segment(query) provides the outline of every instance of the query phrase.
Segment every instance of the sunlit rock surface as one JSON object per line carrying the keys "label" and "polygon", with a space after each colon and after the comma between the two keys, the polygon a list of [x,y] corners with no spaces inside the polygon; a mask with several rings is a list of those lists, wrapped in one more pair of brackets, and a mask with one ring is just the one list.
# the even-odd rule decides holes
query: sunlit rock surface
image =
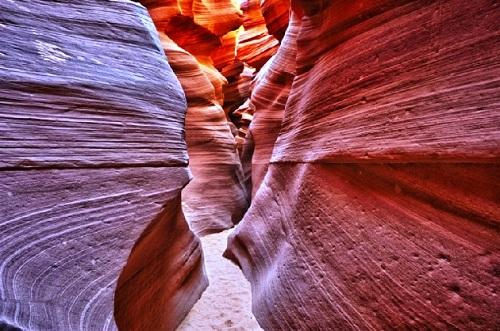
{"label": "sunlit rock surface", "polygon": [[186,103],[182,88],[166,61],[155,29],[144,8],[129,1],[68,1],[63,2],[43,1],[0,1],[0,8],[0,117],[0,303],[0,328],[19,328],[23,330],[116,330],[118,326],[122,330],[172,330],[184,317],[206,286],[199,241],[189,229],[183,217],[180,198],[181,190],[189,181],[188,161],[183,129]]}
{"label": "sunlit rock surface", "polygon": [[179,79],[186,94],[188,105],[185,126],[190,162],[189,166],[194,178],[183,191],[182,196],[184,210],[192,228],[196,233],[202,235],[223,230],[232,227],[242,216],[247,206],[246,192],[242,182],[242,172],[240,163],[235,147],[235,141],[228,125],[226,117],[218,98],[222,92],[216,93],[217,82],[225,78],[214,68],[199,64],[195,58],[177,45],[164,34],[160,34],[162,45],[173,69]]}
{"label": "sunlit rock surface", "polygon": [[290,14],[290,0],[260,0],[260,4],[262,12],[262,14],[265,19],[266,26],[269,33],[273,35],[277,40],[282,40],[288,25]]}
{"label": "sunlit rock surface", "polygon": [[242,61],[254,68],[260,69],[269,59],[273,55],[275,54],[278,46],[278,41],[271,35],[268,32],[262,12],[258,0],[244,0],[241,5],[244,15],[243,28],[239,36],[239,41],[237,45],[237,57]]}
{"label": "sunlit rock surface", "polygon": [[192,229],[198,234],[202,235],[223,230],[231,227],[240,220],[247,207],[247,195],[243,184],[242,171],[236,148],[236,143],[225,113],[222,107],[224,103],[224,87],[228,81],[213,65],[218,65],[221,69],[235,61],[236,31],[241,23],[240,11],[230,3],[202,1],[193,1],[191,11],[184,10],[181,16],[176,10],[182,6],[169,6],[160,1],[148,1],[147,5],[162,37],[162,45],[175,73],[179,79],[187,97],[188,107],[185,126],[191,168],[194,178],[182,193],[183,206]]}
{"label": "sunlit rock surface", "polygon": [[[386,329],[495,330],[500,326],[499,275],[500,266],[499,201],[500,114],[498,110],[500,66],[498,41],[500,12],[493,1],[326,1],[291,1],[298,23],[296,64],[288,69],[296,73],[284,111],[283,120],[269,168],[248,212],[229,240],[227,255],[239,264],[252,285],[253,311],[265,330],[375,330]],[[259,115],[255,109],[255,126]]]}
{"label": "sunlit rock surface", "polygon": [[221,36],[230,31],[238,29],[242,22],[242,19],[238,1],[226,0],[192,0],[192,12],[196,23],[208,29],[216,35]]}

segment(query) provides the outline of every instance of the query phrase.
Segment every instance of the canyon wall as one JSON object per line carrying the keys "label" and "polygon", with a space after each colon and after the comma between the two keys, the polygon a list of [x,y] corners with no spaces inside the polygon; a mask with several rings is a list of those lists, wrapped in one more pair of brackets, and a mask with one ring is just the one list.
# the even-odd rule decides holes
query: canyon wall
{"label": "canyon wall", "polygon": [[[279,5],[275,2],[268,2],[262,9],[258,0],[241,1],[241,9],[233,0],[218,1],[198,0],[192,1],[170,0],[143,0],[142,2],[148,9],[162,40],[162,44],[174,72],[179,79],[187,97],[188,107],[185,127],[191,170],[194,177],[183,192],[182,201],[187,220],[196,234],[204,235],[230,228],[240,221],[249,204],[249,191],[247,187],[250,177],[246,162],[241,165],[240,154],[249,123],[252,119],[251,109],[247,108],[252,82],[256,74],[277,51],[281,32],[288,22],[288,6]],[[276,38],[269,33],[263,14],[264,8],[268,16],[277,13],[276,20],[269,21]]]}
{"label": "canyon wall", "polygon": [[181,190],[189,181],[188,158],[183,129],[186,106],[186,100],[180,84],[166,61],[160,41],[151,20],[143,7],[128,1],[26,1],[0,1],[0,118],[0,329],[31,330],[116,330],[118,326],[122,330],[173,330],[208,285],[203,270],[200,244],[185,222],[181,208]]}
{"label": "canyon wall", "polygon": [[269,68],[264,68],[252,94],[255,119],[250,128],[253,151],[254,198],[251,207],[231,237],[226,255],[240,265],[252,285],[254,314],[265,330],[379,330],[383,329],[494,330],[500,326],[498,292],[500,288],[500,237],[499,232],[500,90],[499,31],[500,11],[495,1],[362,1],[296,0],[291,3],[293,14],[282,47]]}
{"label": "canyon wall", "polygon": [[253,311],[265,330],[375,330],[386,329],[495,330],[500,327],[498,292],[500,288],[500,111],[499,8],[495,1],[303,0],[244,0],[240,6],[232,0],[140,0],[147,9],[130,1],[0,1],[0,187],[0,329],[51,330],[174,330],[207,286],[198,236],[230,228],[243,218],[230,239],[225,255],[238,264],[252,284]]}
{"label": "canyon wall", "polygon": [[[229,79],[236,82],[243,68],[242,64],[237,71],[232,70],[236,60],[237,30],[242,23],[242,14],[231,1],[160,1],[150,0],[142,2],[148,9],[160,35],[165,53],[186,94],[188,105],[185,127],[189,156],[189,165],[193,175],[193,179],[182,192],[182,205],[191,228],[197,235],[203,235],[224,230],[231,227],[240,220],[248,205],[247,193],[243,184],[243,175],[230,122],[223,107]],[[238,102],[240,98],[237,86],[234,86],[234,102]],[[227,78],[221,72],[226,73]]]}
{"label": "canyon wall", "polygon": [[298,22],[298,18],[294,15],[291,19],[287,32],[276,55],[272,58],[256,79],[254,88],[250,100],[254,115],[249,127],[249,132],[247,135],[245,145],[251,151],[244,151],[252,155],[251,160],[252,196],[253,197],[257,188],[259,187],[267,171],[276,140],[280,131],[285,107],[296,72],[295,65],[297,31],[299,27]]}
{"label": "canyon wall", "polygon": [[183,207],[192,228],[197,234],[202,235],[223,230],[231,227],[240,220],[247,207],[247,200],[246,193],[242,184],[242,171],[235,145],[235,140],[227,121],[222,105],[222,99],[216,97],[216,87],[222,93],[222,85],[225,79],[215,68],[199,64],[196,58],[181,48],[166,35],[161,33],[162,45],[173,69],[179,79],[186,94],[188,105],[185,125],[189,156],[190,161],[189,166],[194,178],[183,191],[182,195]]}

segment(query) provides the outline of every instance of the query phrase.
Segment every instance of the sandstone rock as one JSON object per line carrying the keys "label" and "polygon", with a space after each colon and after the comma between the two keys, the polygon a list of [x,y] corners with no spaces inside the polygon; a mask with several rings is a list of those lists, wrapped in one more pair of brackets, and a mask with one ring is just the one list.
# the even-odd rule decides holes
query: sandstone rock
{"label": "sandstone rock", "polygon": [[238,143],[238,149],[242,150],[241,149],[246,137],[247,137],[248,131],[249,126],[253,119],[254,108],[249,99],[235,111],[232,114],[234,121],[238,126],[238,129],[236,139]]}
{"label": "sandstone rock", "polygon": [[[500,67],[498,57],[500,46],[498,41],[500,12],[494,2],[456,0],[441,2],[372,1],[303,1],[291,3],[300,27],[297,34],[296,74],[285,109],[280,133],[274,148],[270,166],[248,212],[230,239],[226,255],[239,264],[252,284],[253,310],[261,326],[267,330],[377,330],[386,329],[495,330],[500,326],[498,291],[500,287],[499,184],[500,129],[498,116]],[[260,113],[256,105],[255,124]]]}
{"label": "sandstone rock", "polygon": [[494,200],[500,188],[496,185],[476,183],[498,183],[498,165],[445,165],[439,164],[403,165],[310,164],[272,164],[248,213],[237,228],[230,244],[230,256],[238,262],[252,284],[253,310],[261,326],[266,330],[389,329],[439,329],[494,330],[498,324],[498,301],[495,294],[499,290],[498,271],[499,262],[498,245],[498,208]]}
{"label": "sandstone rock", "polygon": [[285,107],[295,75],[296,40],[299,27],[299,18],[293,17],[286,34],[281,44],[278,52],[261,71],[256,79],[255,87],[253,88],[251,98],[251,103],[254,110],[254,117],[250,125],[251,137],[254,140],[252,145],[254,149],[251,165],[252,171],[252,196],[254,195],[265,175],[273,151],[274,145],[280,131]]}
{"label": "sandstone rock", "polygon": [[263,17],[264,17],[268,32],[274,36],[277,39],[281,41],[286,31],[288,25],[290,12],[290,0],[260,0],[260,4],[262,12]]}
{"label": "sandstone rock", "polygon": [[[225,73],[224,71],[233,66],[235,66],[236,58],[236,45],[238,41],[239,30],[234,30],[228,32],[220,38],[221,46],[219,47],[213,52],[211,57],[214,65],[226,78],[233,76],[237,76],[241,72],[243,68],[241,61],[236,64],[236,70],[232,72]],[[239,67],[238,64],[241,64]]]}
{"label": "sandstone rock", "polygon": [[242,23],[241,11],[236,6],[237,1],[227,0],[193,0],[192,11],[196,23],[208,29],[218,36],[221,36],[230,31],[238,29]]}
{"label": "sandstone rock", "polygon": [[[179,79],[187,98],[188,106],[185,126],[190,162],[189,167],[194,177],[182,194],[183,207],[190,226],[199,236],[224,230],[231,227],[240,220],[248,205],[246,192],[243,182],[241,165],[237,153],[235,140],[222,105],[225,100],[224,91],[228,81],[217,69],[223,69],[232,65],[236,59],[237,31],[230,31],[238,28],[241,23],[240,12],[228,1],[219,2],[209,1],[192,1],[190,11],[185,10],[187,4],[176,3],[177,11],[170,9],[173,5],[169,1],[166,6],[162,1],[150,1],[145,3],[150,11],[162,38],[162,45],[175,73]],[[244,70],[241,63],[242,71],[233,73],[236,77]]]}
{"label": "sandstone rock", "polygon": [[203,272],[201,251],[198,239],[190,232],[180,209],[181,189],[189,182],[188,161],[183,127],[186,104],[181,87],[166,61],[154,27],[144,8],[128,1],[68,1],[61,2],[39,1],[0,1],[0,38],[2,46],[0,53],[0,99],[0,156],[0,327],[30,330],[116,330],[116,324],[123,330],[173,330],[207,286]]}
{"label": "sandstone rock", "polygon": [[[237,75],[229,76],[227,85],[223,86],[224,100],[224,104],[223,106],[226,113],[231,116],[230,119],[234,122],[240,118],[234,116],[234,112],[242,105],[249,100],[251,93],[254,78],[256,74],[256,70],[242,63],[243,70],[239,73]],[[222,74],[226,74],[223,70]],[[240,64],[239,60],[237,60]]]}
{"label": "sandstone rock", "polygon": [[240,60],[257,69],[259,69],[277,52],[278,42],[273,36],[268,33],[258,0],[246,0],[242,2],[241,7],[244,13],[243,30],[240,34],[237,46],[237,56]]}
{"label": "sandstone rock", "polygon": [[[170,18],[164,30],[164,31],[174,42],[194,56],[199,57],[210,57],[216,49],[222,46],[221,41],[218,36],[217,36],[207,29],[195,23],[191,17],[178,15]],[[160,28],[158,32],[163,32]]]}
{"label": "sandstone rock", "polygon": [[236,151],[234,138],[229,128],[225,114],[219,102],[222,89],[217,94],[214,87],[224,78],[215,68],[200,64],[194,57],[174,43],[167,35],[161,34],[162,44],[173,70],[177,75],[186,94],[188,105],[188,109],[186,117],[186,138],[190,160],[189,166],[194,176],[193,180],[189,183],[182,193],[183,207],[191,227],[197,234],[202,235],[223,230],[232,227],[242,216],[247,207],[247,201],[240,162]]}
{"label": "sandstone rock", "polygon": [[[232,0],[140,0],[148,9],[155,24],[160,32],[164,32],[165,25],[173,18],[181,17],[184,19],[190,18],[194,25],[190,27],[202,27],[218,37],[221,37],[229,31],[238,29],[242,22],[241,12]],[[189,35],[190,31],[179,26],[178,31],[183,31]],[[196,34],[191,34],[191,36],[196,36]]]}
{"label": "sandstone rock", "polygon": [[[460,0],[431,6],[424,4],[401,4],[396,1],[385,1],[385,7],[372,1],[360,7],[352,3],[342,2],[323,10],[322,14],[303,18],[301,34],[298,38],[297,71],[300,76],[294,83],[292,97],[287,105],[290,116],[285,117],[276,155],[282,161],[301,161],[356,162],[369,160],[407,162],[462,162],[466,159],[487,162],[498,160],[500,152],[498,137],[500,115],[493,106],[497,103],[497,90],[491,86],[497,79],[498,58],[484,53],[497,51],[493,19],[500,15],[497,10],[485,1],[462,6]],[[361,53],[358,45],[371,45]],[[456,13],[457,7],[464,7]]]}

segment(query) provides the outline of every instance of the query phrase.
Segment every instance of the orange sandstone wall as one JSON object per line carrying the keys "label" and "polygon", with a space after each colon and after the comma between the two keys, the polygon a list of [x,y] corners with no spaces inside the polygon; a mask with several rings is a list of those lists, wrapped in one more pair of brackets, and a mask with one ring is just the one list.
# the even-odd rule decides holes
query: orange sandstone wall
{"label": "orange sandstone wall", "polygon": [[190,2],[166,1],[145,1],[159,32],[165,53],[186,94],[188,106],[185,125],[189,157],[189,165],[193,178],[183,191],[182,196],[183,207],[187,219],[195,233],[202,235],[223,230],[231,227],[240,220],[247,207],[247,195],[242,182],[242,171],[236,148],[236,143],[224,109],[224,87],[228,81],[215,67],[223,68],[235,62],[236,32],[242,21],[241,11],[229,1],[198,1]]}
{"label": "orange sandstone wall", "polygon": [[238,129],[245,125],[239,132],[245,132],[249,119],[247,114],[243,120],[234,111],[250,97],[250,86],[255,74],[271,57],[278,50],[278,41],[268,33],[258,0],[242,2],[241,10],[233,1],[197,1],[144,1],[160,34],[166,55],[185,92],[188,104],[186,120],[186,138],[193,178],[183,192],[183,207],[191,227],[196,233],[202,235],[230,228],[240,220],[248,205],[249,195],[245,186],[247,179],[244,175],[238,152],[242,137],[237,142]]}

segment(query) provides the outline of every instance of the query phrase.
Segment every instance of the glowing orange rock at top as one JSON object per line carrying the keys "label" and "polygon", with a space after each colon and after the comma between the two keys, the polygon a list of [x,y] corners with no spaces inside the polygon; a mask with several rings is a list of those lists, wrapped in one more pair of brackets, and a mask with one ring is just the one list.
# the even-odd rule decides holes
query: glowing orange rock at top
{"label": "glowing orange rock at top", "polygon": [[207,29],[195,23],[191,17],[179,15],[177,15],[170,18],[163,31],[177,44],[184,49],[195,56],[201,56],[203,57],[210,56],[214,50],[221,46],[221,43],[219,38]]}
{"label": "glowing orange rock at top", "polygon": [[241,26],[242,22],[241,11],[229,0],[218,1],[196,0],[187,1],[181,0],[146,0],[142,3],[147,6],[149,12],[158,30],[165,33],[180,46],[195,56],[200,54],[205,55],[209,55],[221,45],[220,37],[231,31],[236,30]]}
{"label": "glowing orange rock at top", "polygon": [[242,17],[240,11],[231,0],[194,0],[192,6],[192,11],[195,22],[201,26],[205,27],[217,36],[221,36],[232,30],[238,29],[242,22]]}
{"label": "glowing orange rock at top", "polygon": [[239,41],[237,48],[237,57],[244,62],[255,68],[259,69],[269,60],[272,55],[276,53],[279,42],[272,36],[268,33],[264,18],[262,15],[261,9],[258,0],[247,0],[242,2],[241,8],[243,9],[245,19],[243,23],[244,30],[240,32]]}
{"label": "glowing orange rock at top", "polygon": [[284,35],[288,25],[290,13],[290,0],[261,0],[260,3],[263,17],[265,18],[266,25],[269,33],[273,35],[276,39],[281,40]]}
{"label": "glowing orange rock at top", "polygon": [[[166,22],[172,17],[176,15],[181,15],[187,17],[191,17],[196,24],[205,28],[217,36],[221,36],[229,31],[237,29],[242,23],[242,19],[241,12],[237,6],[230,0],[219,0],[215,1],[211,0],[142,0],[141,2],[147,7],[152,18],[159,30],[163,32],[162,27],[162,23]],[[178,30],[182,30],[181,26]]]}

